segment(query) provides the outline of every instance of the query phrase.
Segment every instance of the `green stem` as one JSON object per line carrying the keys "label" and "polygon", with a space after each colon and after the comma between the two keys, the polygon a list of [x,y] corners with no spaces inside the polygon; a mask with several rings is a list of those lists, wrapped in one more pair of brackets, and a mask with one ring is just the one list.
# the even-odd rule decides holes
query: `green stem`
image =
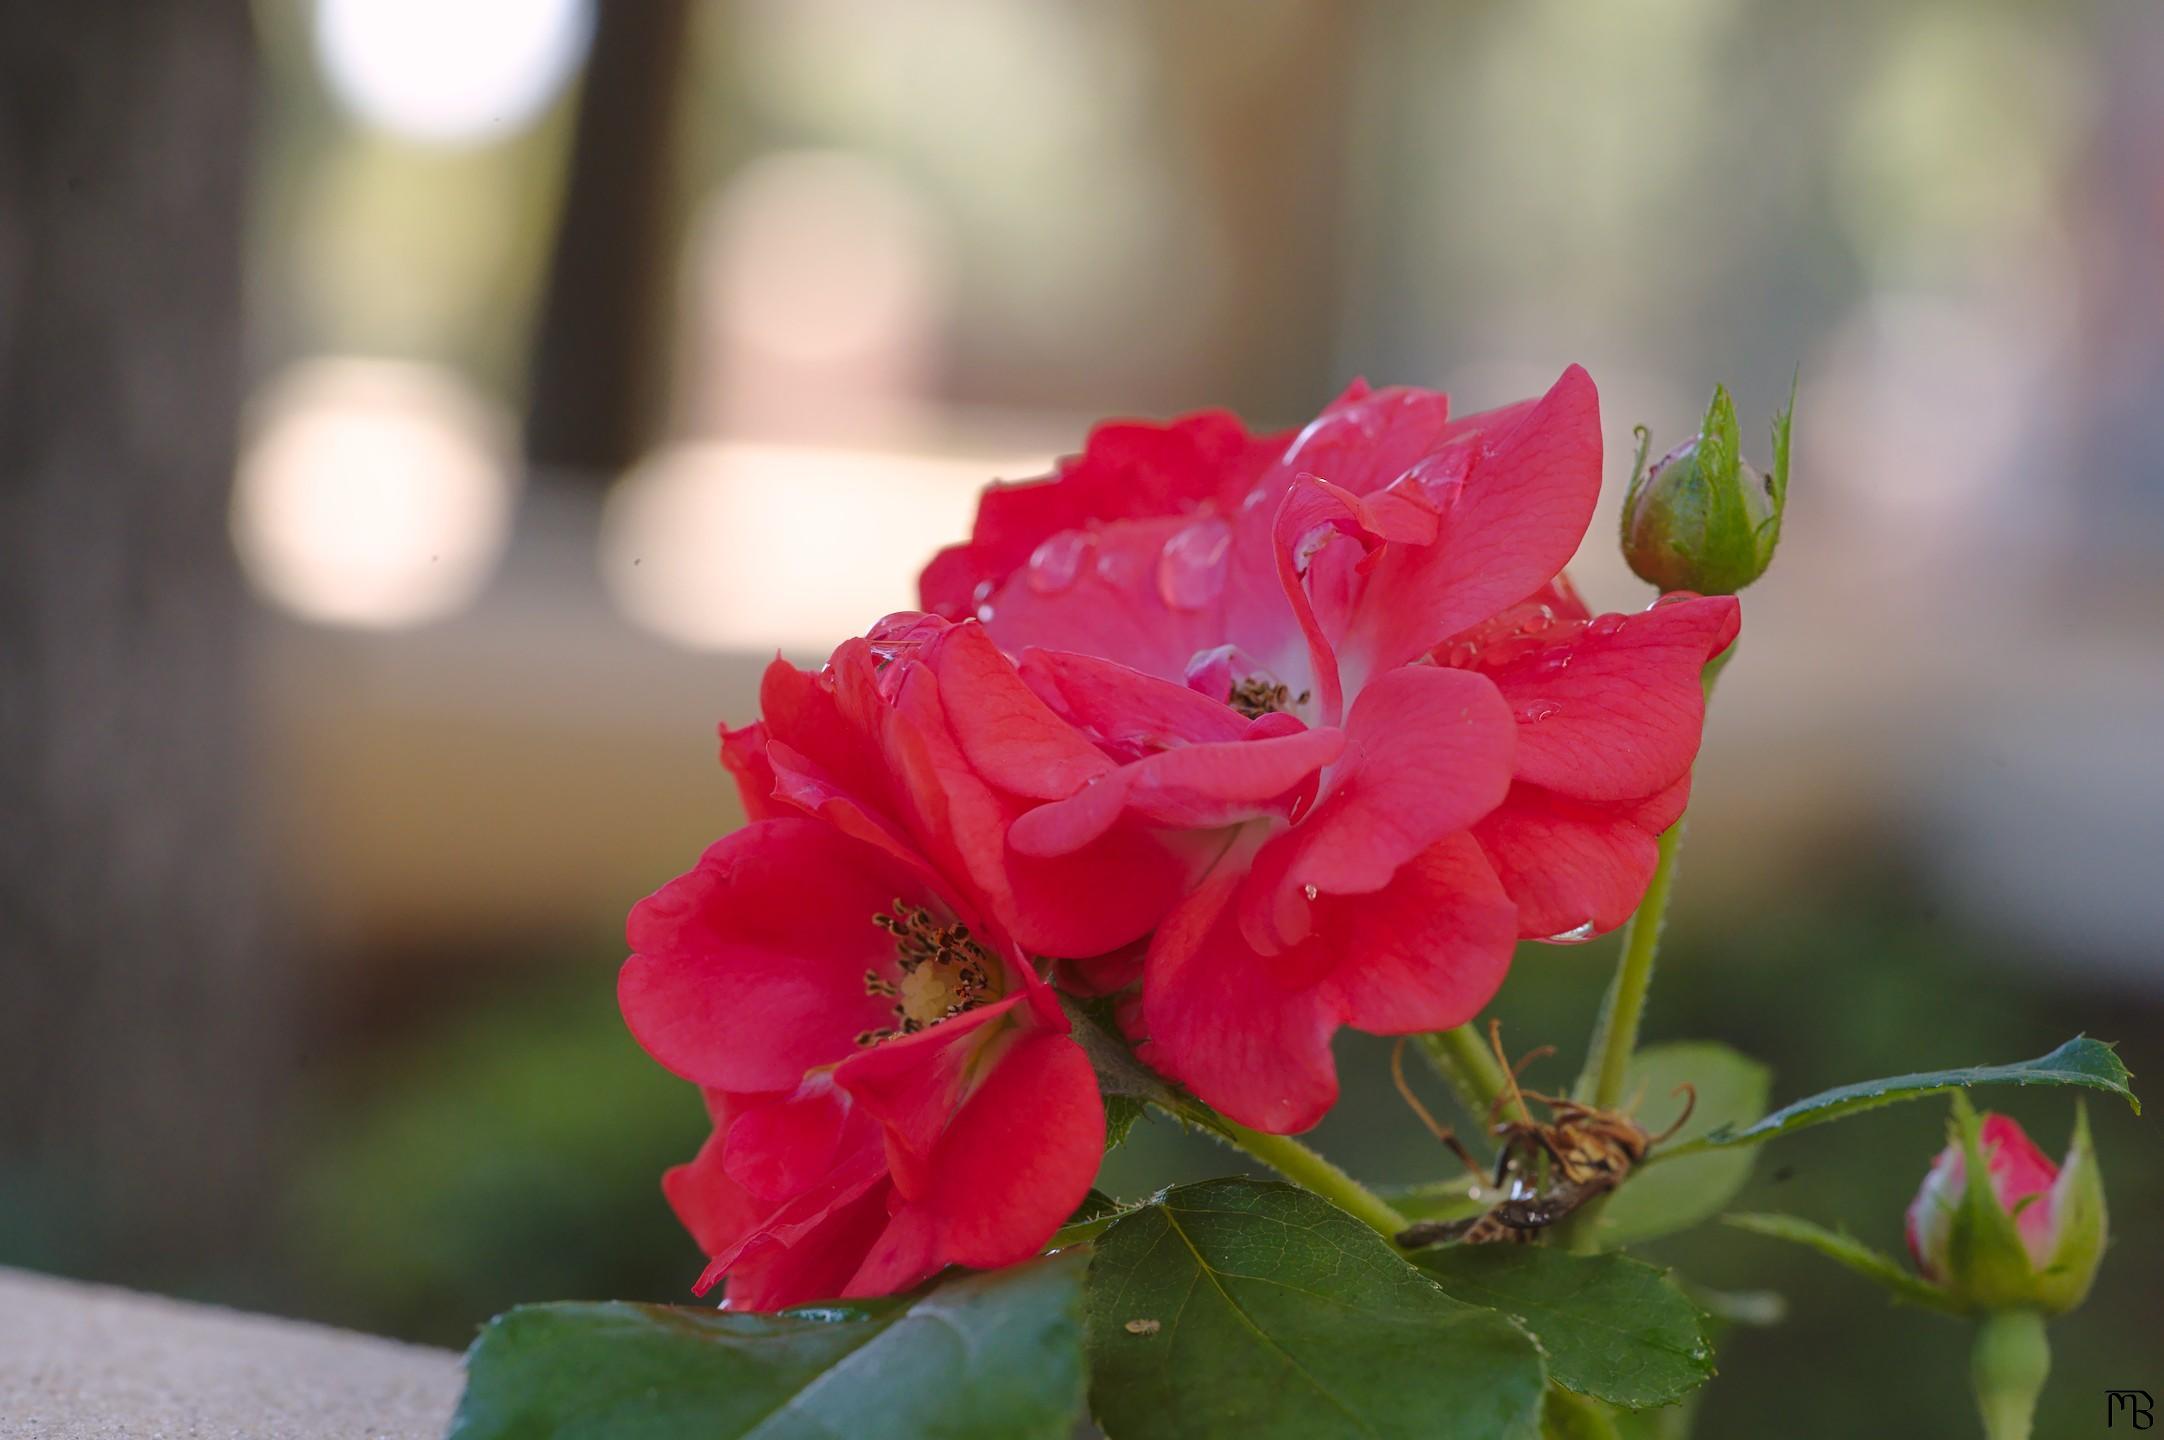
{"label": "green stem", "polygon": [[1212,1115],[1209,1127],[1283,1176],[1327,1200],[1390,1239],[1407,1228],[1409,1221],[1392,1207],[1331,1162],[1292,1137],[1257,1132],[1221,1116]]}
{"label": "green stem", "polygon": [[1592,1104],[1611,1109],[1621,1102],[1637,1040],[1674,879],[1684,822],[1680,819],[1659,837],[1657,863],[1643,900],[1628,925],[1619,967],[1603,1002],[1580,1088],[1590,1088]]}
{"label": "green stem", "polygon": [[2030,1440],[2035,1408],[2050,1368],[2049,1348],[2042,1315],[2030,1310],[2007,1310],[1988,1315],[1981,1321],[1972,1354],[1972,1381],[1987,1440]]}
{"label": "green stem", "polygon": [[1445,1031],[1420,1035],[1417,1040],[1431,1066],[1451,1087],[1458,1100],[1473,1117],[1483,1117],[1505,1085],[1505,1074],[1474,1024],[1469,1023]]}

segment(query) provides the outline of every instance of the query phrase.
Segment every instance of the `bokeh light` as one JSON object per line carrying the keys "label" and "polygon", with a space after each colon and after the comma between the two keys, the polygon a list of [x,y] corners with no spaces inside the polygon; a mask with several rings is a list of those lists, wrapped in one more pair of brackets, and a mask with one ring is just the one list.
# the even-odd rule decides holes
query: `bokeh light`
{"label": "bokeh light", "polygon": [[467,145],[514,133],[533,121],[551,103],[584,56],[593,22],[589,0],[318,0],[314,37],[322,67],[339,99],[365,122],[415,141]]}
{"label": "bokeh light", "polygon": [[275,380],[259,398],[232,499],[232,536],[245,570],[262,593],[299,616],[321,623],[396,628],[451,614],[469,601],[487,578],[505,544],[514,490],[504,419],[454,376],[437,368],[390,362],[342,359],[307,362]]}
{"label": "bokeh light", "polygon": [[680,644],[701,649],[770,652],[777,645],[792,655],[816,659],[882,614],[915,606],[915,575],[935,550],[967,532],[978,489],[992,476],[1023,477],[1049,470],[1048,458],[999,462],[958,457],[765,444],[682,447],[654,456],[613,493],[603,521],[602,554],[605,579],[627,616]]}

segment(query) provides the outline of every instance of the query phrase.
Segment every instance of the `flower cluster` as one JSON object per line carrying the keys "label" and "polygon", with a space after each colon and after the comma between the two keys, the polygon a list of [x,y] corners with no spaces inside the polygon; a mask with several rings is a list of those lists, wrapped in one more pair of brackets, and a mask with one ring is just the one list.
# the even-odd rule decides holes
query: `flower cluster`
{"label": "flower cluster", "polygon": [[1594,384],[1575,366],[1541,399],[1454,420],[1441,393],[1356,386],[1297,435],[1252,435],[1228,414],[1102,427],[1049,478],[987,490],[970,540],[938,555],[922,576],[922,612],[887,617],[812,674],[778,660],[765,675],[759,723],[722,736],[751,821],[633,912],[621,1005],[640,1043],[708,1095],[714,1136],[665,1189],[738,1307],[904,1289],[945,1265],[998,1266],[1034,1254],[1086,1193],[1104,1146],[1098,1086],[1057,994],[1108,995],[1139,1058],[1233,1121],[1278,1134],[1312,1127],[1337,1098],[1329,1043],[1342,1025],[1387,1035],[1441,1030],[1472,1019],[1502,984],[1516,941],[1586,939],[1627,919],[1654,869],[1657,837],[1682,813],[1701,728],[1703,668],[1737,633],[1735,599],[1672,593],[1641,613],[1593,615],[1561,572],[1586,532],[1600,485],[1602,445]]}

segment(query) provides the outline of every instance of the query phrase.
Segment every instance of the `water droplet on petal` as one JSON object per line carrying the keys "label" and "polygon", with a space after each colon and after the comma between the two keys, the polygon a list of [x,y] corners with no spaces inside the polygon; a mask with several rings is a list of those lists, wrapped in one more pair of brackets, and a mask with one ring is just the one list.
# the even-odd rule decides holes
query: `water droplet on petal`
{"label": "water droplet on petal", "polygon": [[1036,548],[1027,563],[1026,580],[1031,590],[1044,595],[1058,594],[1070,588],[1078,577],[1085,552],[1092,543],[1091,538],[1080,531],[1066,530],[1049,537]]}
{"label": "water droplet on petal", "polygon": [[1142,561],[1127,548],[1100,548],[1095,565],[1096,575],[1105,583],[1116,588],[1125,588],[1133,585],[1142,575]]}
{"label": "water droplet on petal", "polygon": [[1546,937],[1546,943],[1566,945],[1583,943],[1592,939],[1596,932],[1596,927],[1591,920],[1565,931]]}
{"label": "water droplet on petal", "polygon": [[1611,613],[1596,617],[1589,624],[1586,631],[1587,637],[1597,639],[1613,635],[1622,628],[1625,616]]}
{"label": "water droplet on petal", "polygon": [[978,605],[974,613],[976,619],[983,623],[989,623],[993,620],[995,611],[993,606],[987,603]]}
{"label": "water droplet on petal", "polygon": [[1231,528],[1225,521],[1211,517],[1180,530],[1166,543],[1159,559],[1157,580],[1160,596],[1167,605],[1178,610],[1198,610],[1214,602],[1225,587]]}
{"label": "water droplet on petal", "polygon": [[1312,901],[1319,899],[1319,887],[1313,884],[1308,884],[1303,887],[1303,892],[1307,900]]}
{"label": "water droplet on petal", "polygon": [[1516,708],[1514,712],[1516,720],[1520,723],[1529,725],[1538,724],[1558,713],[1561,707],[1555,702],[1543,699],[1536,699]]}
{"label": "water droplet on petal", "polygon": [[989,601],[994,593],[995,587],[993,581],[986,579],[977,583],[972,593],[972,599],[973,603],[980,606]]}

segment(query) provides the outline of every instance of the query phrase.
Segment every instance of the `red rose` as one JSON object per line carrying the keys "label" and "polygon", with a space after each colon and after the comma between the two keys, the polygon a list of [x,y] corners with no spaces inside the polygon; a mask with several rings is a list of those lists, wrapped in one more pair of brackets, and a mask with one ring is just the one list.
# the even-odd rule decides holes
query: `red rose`
{"label": "red rose", "polygon": [[1105,426],[1053,478],[987,492],[972,540],[937,557],[921,580],[926,608],[954,618],[974,614],[1030,671],[1029,647],[1094,656],[1195,688],[1248,711],[1285,710],[1310,723],[1333,726],[1370,679],[1414,661],[1471,670],[1492,682],[1508,704],[1518,730],[1508,797],[1474,832],[1490,865],[1517,906],[1520,936],[1583,939],[1627,919],[1652,875],[1655,839],[1682,811],[1703,717],[1700,671],[1737,633],[1736,601],[1675,595],[1640,615],[1591,617],[1560,574],[1583,535],[1599,490],[1601,443],[1593,382],[1573,366],[1544,398],[1453,421],[1440,393],[1356,386],[1266,463],[1278,436],[1236,442],[1223,415],[1197,416],[1165,427]]}
{"label": "red rose", "polygon": [[1085,1195],[1103,1150],[1104,1120],[1094,1077],[1058,1006],[1001,920],[1013,903],[972,883],[973,820],[949,812],[934,775],[945,739],[933,694],[904,684],[915,665],[886,668],[861,640],[844,647],[829,670],[814,677],[777,662],[765,685],[766,722],[724,735],[724,755],[757,818],[632,912],[619,998],[630,1030],[657,1061],[706,1089],[715,1132],[696,1160],[664,1177],[670,1203],[712,1260],[700,1290],[726,1274],[731,1305],[763,1310],[823,1297],[873,1295],[909,1287],[949,1263],[992,1268],[1034,1255]]}

